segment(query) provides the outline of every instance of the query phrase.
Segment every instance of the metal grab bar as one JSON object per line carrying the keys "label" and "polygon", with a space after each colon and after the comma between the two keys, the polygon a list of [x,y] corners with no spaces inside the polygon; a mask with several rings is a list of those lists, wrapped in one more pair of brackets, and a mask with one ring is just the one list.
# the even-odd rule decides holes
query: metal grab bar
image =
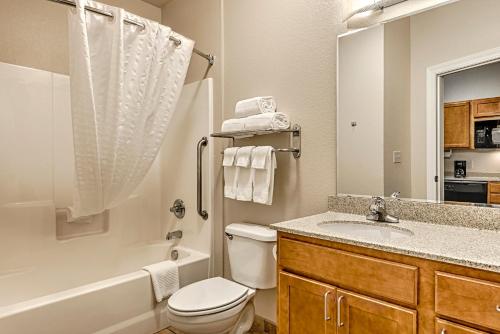
{"label": "metal grab bar", "polygon": [[202,172],[203,172],[202,167],[202,157],[203,149],[208,143],[207,137],[202,137],[199,141],[197,145],[197,212],[204,220],[208,220],[208,214],[206,210],[203,210],[202,199],[202,191],[203,187],[202,185],[203,181]]}

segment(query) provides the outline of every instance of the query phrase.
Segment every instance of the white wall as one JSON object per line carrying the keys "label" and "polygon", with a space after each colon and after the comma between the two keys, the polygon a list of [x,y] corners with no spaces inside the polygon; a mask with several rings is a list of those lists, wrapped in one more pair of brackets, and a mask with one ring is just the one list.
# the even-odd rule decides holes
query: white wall
{"label": "white wall", "polygon": [[444,78],[444,102],[453,102],[485,98],[496,97],[500,97],[500,62],[486,65],[462,71],[447,75]]}
{"label": "white wall", "polygon": [[497,16],[500,11],[500,2],[496,0],[461,0],[461,1],[416,15],[411,17],[411,57],[412,65],[411,69],[412,85],[411,91],[412,159],[412,198],[426,198],[427,191],[426,186],[426,90],[426,69],[431,66],[479,52],[500,46],[500,21]]}
{"label": "white wall", "polygon": [[[379,25],[357,33],[345,35],[339,38],[338,62],[338,142],[338,167],[337,188],[339,193],[379,196],[384,195],[384,25]],[[354,127],[350,125],[352,121],[358,124]]]}

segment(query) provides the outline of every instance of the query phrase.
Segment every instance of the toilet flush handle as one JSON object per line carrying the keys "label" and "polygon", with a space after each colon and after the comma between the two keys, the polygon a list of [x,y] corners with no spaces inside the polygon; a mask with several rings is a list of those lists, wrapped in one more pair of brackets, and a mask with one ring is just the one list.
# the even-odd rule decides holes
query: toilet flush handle
{"label": "toilet flush handle", "polygon": [[234,235],[233,237],[233,235],[226,232],[225,233],[225,234],[228,238],[229,240],[233,240]]}

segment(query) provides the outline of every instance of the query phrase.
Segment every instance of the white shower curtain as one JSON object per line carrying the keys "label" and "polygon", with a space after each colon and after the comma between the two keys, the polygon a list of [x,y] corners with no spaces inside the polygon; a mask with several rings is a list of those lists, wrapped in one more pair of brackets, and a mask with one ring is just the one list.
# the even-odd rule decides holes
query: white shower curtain
{"label": "white shower curtain", "polygon": [[[183,86],[194,43],[179,35],[173,35],[183,43],[177,47],[168,37],[175,33],[169,28],[126,12],[122,9],[91,1],[77,0],[77,7],[69,12],[70,66],[71,101],[75,157],[75,186],[71,211],[72,219],[97,214],[115,206],[127,199],[147,174],[158,153]],[[83,10],[85,5],[113,13],[114,19]],[[126,17],[145,24],[145,28],[123,23]]]}

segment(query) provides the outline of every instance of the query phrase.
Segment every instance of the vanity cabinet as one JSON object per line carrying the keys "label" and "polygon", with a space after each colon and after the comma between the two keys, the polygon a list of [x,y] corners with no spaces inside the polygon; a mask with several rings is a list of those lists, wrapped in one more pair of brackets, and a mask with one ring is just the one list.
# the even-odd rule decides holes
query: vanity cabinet
{"label": "vanity cabinet", "polygon": [[472,116],[470,109],[472,104],[468,101],[463,102],[444,103],[444,149],[455,149],[460,148],[465,149],[474,147],[473,133],[474,133]]}
{"label": "vanity cabinet", "polygon": [[280,334],[312,334],[325,333],[348,334],[427,334],[431,333],[448,334],[472,334],[489,333],[500,334],[500,274],[492,272],[374,249],[288,233],[279,231],[278,236],[278,330]]}

